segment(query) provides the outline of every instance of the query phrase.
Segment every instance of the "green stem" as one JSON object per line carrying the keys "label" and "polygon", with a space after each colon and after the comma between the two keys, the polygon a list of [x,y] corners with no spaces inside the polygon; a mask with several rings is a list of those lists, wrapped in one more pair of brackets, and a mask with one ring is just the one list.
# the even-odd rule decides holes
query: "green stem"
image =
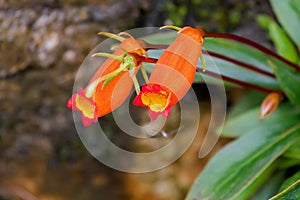
{"label": "green stem", "polygon": [[91,56],[93,57],[97,56],[106,57],[117,60],[117,61],[122,62],[124,60],[124,56],[123,55],[121,56],[117,56],[113,54],[107,53],[96,53]]}
{"label": "green stem", "polygon": [[112,38],[121,42],[125,40],[125,38],[119,36],[111,33],[105,32],[99,32],[98,35],[106,36],[107,37]]}
{"label": "green stem", "polygon": [[132,75],[131,77],[133,81],[134,86],[136,91],[136,94],[139,94],[140,90],[140,87],[137,79],[135,75]]}
{"label": "green stem", "polygon": [[111,78],[109,77],[114,77],[119,74],[123,71],[124,71],[124,68],[118,68],[118,69],[99,78],[95,80],[90,84],[89,85],[87,88],[86,92],[86,96],[89,97],[93,96],[94,93],[96,88],[100,82],[104,81],[105,80]]}
{"label": "green stem", "polygon": [[141,72],[144,79],[147,84],[149,80],[148,77],[148,76],[145,69],[143,65],[141,65]]}
{"label": "green stem", "polygon": [[204,73],[206,70],[206,62],[203,55],[202,51],[200,51],[200,59],[202,64],[203,70]]}

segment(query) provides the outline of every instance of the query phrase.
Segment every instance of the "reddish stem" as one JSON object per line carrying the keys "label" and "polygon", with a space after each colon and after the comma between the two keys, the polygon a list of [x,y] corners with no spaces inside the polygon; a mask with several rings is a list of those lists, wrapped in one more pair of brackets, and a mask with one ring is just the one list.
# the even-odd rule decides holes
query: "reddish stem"
{"label": "reddish stem", "polygon": [[300,67],[296,64],[291,62],[283,57],[275,53],[269,49],[257,43],[243,37],[231,34],[219,33],[209,32],[205,32],[204,38],[205,37],[209,37],[222,38],[234,40],[246,44],[255,48],[261,51],[278,59],[285,63],[291,67],[298,71],[300,71]]}
{"label": "reddish stem", "polygon": [[259,91],[268,93],[275,92],[281,92],[277,90],[274,90],[266,88],[256,85],[239,80],[226,76],[218,74],[219,73],[212,72],[208,70],[207,70],[204,72],[203,73],[212,77],[219,78],[217,79],[222,79],[229,82],[242,86],[248,88],[254,89]]}
{"label": "reddish stem", "polygon": [[154,58],[149,58],[148,56],[148,58],[141,56],[140,56],[138,61],[140,62],[155,63],[156,63],[158,59]]}
{"label": "reddish stem", "polygon": [[262,74],[270,77],[275,78],[275,75],[271,73],[258,68],[254,66],[237,60],[214,52],[210,51],[206,51],[205,53],[205,51],[202,53],[207,54],[214,57],[222,59],[227,61],[241,66],[248,69]]}

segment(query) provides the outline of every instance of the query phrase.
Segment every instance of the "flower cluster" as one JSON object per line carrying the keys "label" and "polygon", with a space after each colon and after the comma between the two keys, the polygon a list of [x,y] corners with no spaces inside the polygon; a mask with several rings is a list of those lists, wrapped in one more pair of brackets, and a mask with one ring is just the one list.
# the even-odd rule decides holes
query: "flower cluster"
{"label": "flower cluster", "polygon": [[[93,56],[103,56],[108,57],[95,74],[86,87],[81,89],[68,100],[67,105],[70,108],[80,112],[84,126],[89,126],[92,122],[97,122],[98,118],[111,112],[120,106],[125,101],[134,85],[137,95],[133,102],[134,105],[148,108],[150,118],[154,120],[160,115],[166,118],[169,116],[171,107],[181,100],[190,88],[193,82],[199,57],[202,57],[201,50],[203,43],[203,32],[199,29],[188,27],[180,28],[172,26],[167,28],[174,28],[179,31],[177,38],[166,49],[159,59],[155,59],[156,63],[150,76],[149,80],[142,64],[144,62],[153,62],[154,58],[148,58],[147,51],[147,43],[135,39],[128,34],[126,38],[108,33],[100,33],[104,35],[111,37],[120,41],[120,45],[116,48],[113,54],[101,53],[94,54]],[[141,88],[136,77],[137,70],[141,70],[146,83]]]}

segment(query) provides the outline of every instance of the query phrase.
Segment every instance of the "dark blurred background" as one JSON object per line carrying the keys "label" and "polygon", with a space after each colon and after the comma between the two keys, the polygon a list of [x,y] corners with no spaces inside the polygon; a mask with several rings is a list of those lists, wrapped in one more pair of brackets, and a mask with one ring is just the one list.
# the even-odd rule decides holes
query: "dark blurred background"
{"label": "dark blurred background", "polygon": [[[209,158],[199,160],[197,154],[210,117],[205,90],[200,84],[194,86],[203,96],[199,104],[202,109],[198,135],[192,146],[178,161],[166,168],[153,173],[143,174],[129,174],[116,171],[105,166],[96,160],[86,151],[78,137],[73,123],[72,112],[64,106],[72,92],[72,88],[76,72],[86,55],[105,38],[97,36],[97,32],[106,31],[115,33],[138,27],[153,26],[157,27],[167,24],[172,24],[180,26],[188,25],[201,27],[211,31],[236,33],[262,43],[267,43],[266,34],[257,26],[256,17],[259,13],[272,14],[268,1],[262,0],[118,0],[0,0],[0,200],[13,200],[17,199],[32,200],[52,200],[125,199],[178,200],[183,199],[194,179],[201,170]],[[229,102],[234,102],[237,92],[228,91]],[[210,156],[227,141],[221,140]],[[109,120],[103,119],[105,123],[110,124]]]}

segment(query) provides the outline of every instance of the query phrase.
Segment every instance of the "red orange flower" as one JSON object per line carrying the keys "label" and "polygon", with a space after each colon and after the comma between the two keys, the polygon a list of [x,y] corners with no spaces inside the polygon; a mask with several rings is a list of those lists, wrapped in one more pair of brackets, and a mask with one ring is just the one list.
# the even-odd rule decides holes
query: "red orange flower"
{"label": "red orange flower", "polygon": [[[96,122],[98,118],[111,112],[121,105],[125,101],[131,90],[133,82],[135,81],[135,74],[141,64],[135,57],[134,55],[141,56],[147,53],[141,46],[139,42],[133,38],[125,38],[112,55],[104,62],[85,88],[81,89],[70,98],[67,103],[67,107],[81,112],[83,124],[87,126],[94,122]],[[125,50],[127,53],[123,54]]]}
{"label": "red orange flower", "polygon": [[150,76],[148,84],[143,87],[141,92],[134,101],[134,105],[141,106],[145,106],[149,108],[149,114],[152,119],[155,120],[159,114],[163,114],[164,117],[168,117],[171,107],[184,97],[190,88],[195,76],[198,60],[201,55],[201,49],[203,42],[203,33],[201,30],[189,27],[185,27],[179,30],[179,35],[175,40],[165,51],[158,60]]}
{"label": "red orange flower", "polygon": [[[142,47],[144,44],[131,37],[125,39],[111,34],[105,33],[106,35],[122,41],[120,45],[113,54],[99,53],[94,55],[109,57],[99,69],[85,88],[81,89],[71,97],[67,103],[67,107],[81,112],[83,124],[87,126],[96,121],[100,117],[113,111],[123,103],[129,94],[133,83],[138,94],[133,103],[138,106],[148,107],[150,117],[154,120],[162,114],[165,118],[169,116],[171,107],[184,97],[191,86],[196,72],[196,67],[199,57],[201,57],[201,49],[203,42],[203,33],[201,30],[189,27],[185,27],[179,30],[179,35],[175,40],[165,51],[158,60],[151,74],[149,81],[145,72],[141,66],[141,62],[150,61],[147,57],[147,53]],[[140,66],[145,80],[147,84],[143,86],[141,93],[135,75]]]}

